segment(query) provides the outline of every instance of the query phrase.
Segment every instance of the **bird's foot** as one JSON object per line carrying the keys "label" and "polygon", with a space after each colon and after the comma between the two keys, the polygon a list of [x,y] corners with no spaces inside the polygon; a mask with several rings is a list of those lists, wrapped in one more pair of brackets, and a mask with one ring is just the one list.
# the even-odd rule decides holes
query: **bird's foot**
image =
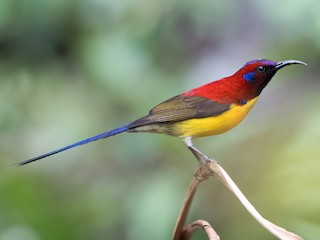
{"label": "bird's foot", "polygon": [[199,166],[197,170],[194,175],[196,177],[200,180],[204,180],[208,178],[213,175],[214,175],[212,171],[210,169],[210,163],[211,165],[214,161],[216,163],[217,161],[208,157],[202,152],[200,150],[193,146],[191,139],[191,137],[186,137],[188,138],[184,138],[183,141],[196,158],[198,160]]}

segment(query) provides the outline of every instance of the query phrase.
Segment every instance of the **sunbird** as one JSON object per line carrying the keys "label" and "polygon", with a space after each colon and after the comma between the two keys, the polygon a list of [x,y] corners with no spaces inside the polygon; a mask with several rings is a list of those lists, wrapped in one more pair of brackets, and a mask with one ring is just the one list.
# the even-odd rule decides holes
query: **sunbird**
{"label": "sunbird", "polygon": [[307,65],[306,63],[296,60],[288,60],[276,62],[265,59],[260,59],[247,62],[244,66],[231,76],[220,79],[183,93],[173,97],[161,103],[150,110],[149,114],[128,124],[94,136],[27,160],[21,161],[16,165],[24,165],[50,156],[66,150],[92,142],[97,140],[107,138],[125,132],[140,132],[159,133],[182,138],[187,147],[193,152],[199,153],[202,157],[206,157],[203,153],[193,146],[192,139],[202,137],[220,134],[230,130],[241,122],[252,108],[257,101],[260,94],[278,70],[293,64],[298,64]]}

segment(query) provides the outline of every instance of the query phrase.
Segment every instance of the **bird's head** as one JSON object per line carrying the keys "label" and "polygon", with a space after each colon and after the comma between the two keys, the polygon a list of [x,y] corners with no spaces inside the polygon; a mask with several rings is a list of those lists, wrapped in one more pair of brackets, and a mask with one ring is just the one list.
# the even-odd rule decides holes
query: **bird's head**
{"label": "bird's head", "polygon": [[247,63],[237,72],[247,84],[250,88],[254,88],[256,90],[256,94],[259,95],[263,89],[269,82],[278,70],[286,66],[288,66],[294,64],[298,64],[307,65],[307,64],[301,61],[295,60],[288,60],[277,62],[276,62],[269,60],[264,59],[261,59],[257,60],[253,60]]}

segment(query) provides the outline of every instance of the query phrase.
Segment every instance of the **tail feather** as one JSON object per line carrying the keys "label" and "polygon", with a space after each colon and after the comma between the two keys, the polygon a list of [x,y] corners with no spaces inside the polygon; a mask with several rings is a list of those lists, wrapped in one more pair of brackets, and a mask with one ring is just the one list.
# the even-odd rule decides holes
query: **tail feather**
{"label": "tail feather", "polygon": [[99,134],[94,136],[75,143],[61,148],[47,153],[41,155],[33,158],[22,161],[16,164],[18,166],[24,165],[35,161],[39,160],[69,149],[86,144],[100,139],[106,138],[128,131],[129,129],[128,125],[127,125]]}

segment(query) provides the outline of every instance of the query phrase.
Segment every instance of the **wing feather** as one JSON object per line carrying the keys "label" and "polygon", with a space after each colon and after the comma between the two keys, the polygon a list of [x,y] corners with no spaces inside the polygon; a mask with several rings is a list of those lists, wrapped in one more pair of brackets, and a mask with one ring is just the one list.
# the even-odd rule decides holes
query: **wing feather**
{"label": "wing feather", "polygon": [[131,128],[156,123],[175,122],[182,121],[195,118],[202,118],[214,116],[217,116],[230,109],[230,104],[219,103],[199,96],[186,96],[178,95],[163,102],[151,109],[148,115],[137,120],[133,122],[128,126]]}

